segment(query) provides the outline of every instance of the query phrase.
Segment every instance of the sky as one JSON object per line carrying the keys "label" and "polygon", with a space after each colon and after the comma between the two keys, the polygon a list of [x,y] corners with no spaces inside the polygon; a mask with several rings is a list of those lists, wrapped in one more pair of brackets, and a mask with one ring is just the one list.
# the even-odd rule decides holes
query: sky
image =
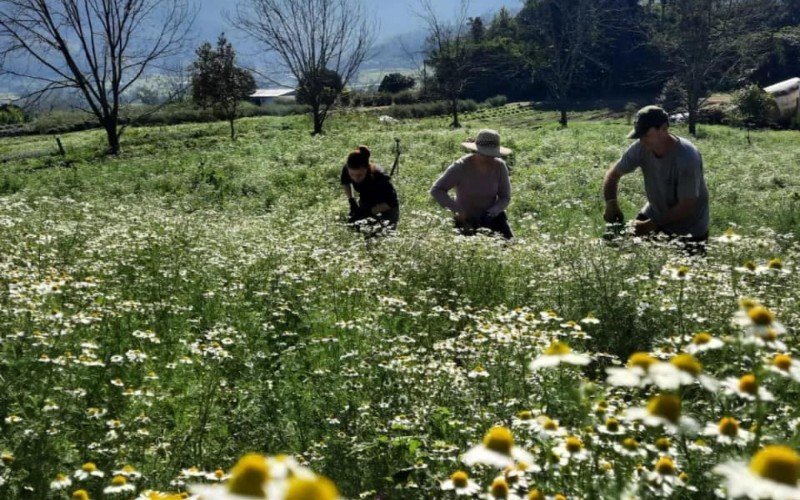
{"label": "sky", "polygon": [[[396,36],[422,28],[422,21],[414,15],[414,11],[419,11],[419,0],[362,0],[367,10],[377,21],[380,27],[379,31],[378,42],[385,42]],[[222,31],[229,33],[235,38],[234,29],[226,23],[223,12],[235,10],[236,0],[198,0],[200,10],[196,26],[198,34],[205,37],[214,37]],[[521,6],[522,0],[470,0],[469,5],[468,16],[478,16],[493,12],[504,6],[515,9]],[[431,0],[434,7],[439,15],[444,19],[451,19],[455,17],[460,4],[461,0]]]}

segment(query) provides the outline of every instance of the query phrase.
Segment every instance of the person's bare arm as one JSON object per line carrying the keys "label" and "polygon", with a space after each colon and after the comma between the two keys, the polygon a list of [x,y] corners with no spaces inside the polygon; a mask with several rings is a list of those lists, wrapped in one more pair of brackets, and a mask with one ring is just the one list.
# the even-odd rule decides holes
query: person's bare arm
{"label": "person's bare arm", "polygon": [[603,194],[605,202],[604,220],[608,223],[618,222],[622,220],[623,215],[618,203],[617,198],[619,179],[623,176],[616,169],[616,163],[605,174],[603,186]]}
{"label": "person's bare arm", "polygon": [[350,184],[343,184],[342,186],[344,193],[348,199],[354,198],[353,197],[352,188]]}
{"label": "person's bare arm", "polygon": [[641,235],[648,234],[656,230],[660,227],[684,220],[693,213],[699,200],[698,198],[685,198],[679,200],[677,204],[666,212],[664,215],[657,220],[651,219],[635,222],[635,231],[637,235]]}

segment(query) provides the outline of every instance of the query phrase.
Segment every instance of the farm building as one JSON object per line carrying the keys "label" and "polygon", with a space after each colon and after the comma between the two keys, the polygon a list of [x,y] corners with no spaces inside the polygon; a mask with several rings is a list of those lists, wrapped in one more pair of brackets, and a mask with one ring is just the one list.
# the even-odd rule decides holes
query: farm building
{"label": "farm building", "polygon": [[257,91],[248,97],[249,101],[257,105],[262,105],[277,102],[294,102],[296,94],[296,89],[278,88],[275,89],[257,89]]}
{"label": "farm building", "polygon": [[764,88],[765,91],[773,96],[777,104],[782,117],[792,116],[796,114],[800,105],[800,78],[796,77]]}

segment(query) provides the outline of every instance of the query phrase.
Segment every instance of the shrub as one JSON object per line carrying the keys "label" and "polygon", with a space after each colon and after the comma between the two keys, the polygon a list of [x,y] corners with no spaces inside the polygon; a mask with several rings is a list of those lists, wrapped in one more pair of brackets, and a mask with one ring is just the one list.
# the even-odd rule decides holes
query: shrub
{"label": "shrub", "polygon": [[497,95],[486,99],[485,103],[492,107],[496,108],[497,107],[501,107],[507,104],[508,100],[505,95]]}
{"label": "shrub", "polygon": [[732,116],[733,122],[740,125],[746,125],[752,127],[766,127],[774,124],[779,113],[777,105],[774,98],[769,94],[756,85],[752,84],[735,92],[732,97],[732,103],[735,107]]}
{"label": "shrub", "polygon": [[384,76],[379,87],[379,92],[394,93],[398,93],[413,88],[416,82],[416,80],[412,77],[397,73],[391,73]]}
{"label": "shrub", "polygon": [[[394,105],[390,107],[387,114],[397,119],[422,118],[432,116],[445,115],[450,113],[450,104],[446,101],[434,101],[409,105]],[[459,100],[458,107],[459,112],[465,112],[476,111],[479,107],[476,101],[471,100]]]}
{"label": "shrub", "polygon": [[393,97],[393,103],[396,104],[402,104],[400,105],[417,103],[420,101],[418,93],[413,91],[406,91],[395,94]]}
{"label": "shrub", "polygon": [[665,84],[660,95],[657,98],[657,103],[670,114],[685,111],[687,99],[687,93],[682,83],[676,78],[672,78],[665,83]]}
{"label": "shrub", "polygon": [[25,122],[25,114],[21,108],[12,104],[5,104],[0,107],[0,125],[4,125],[19,124]]}

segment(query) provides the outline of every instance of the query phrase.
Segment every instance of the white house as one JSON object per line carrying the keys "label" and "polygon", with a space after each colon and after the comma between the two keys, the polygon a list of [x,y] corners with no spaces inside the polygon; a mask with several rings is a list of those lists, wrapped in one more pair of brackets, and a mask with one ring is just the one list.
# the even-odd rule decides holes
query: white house
{"label": "white house", "polygon": [[792,116],[797,113],[800,106],[800,78],[796,77],[764,88],[765,91],[773,96],[777,104],[782,117]]}
{"label": "white house", "polygon": [[256,92],[248,97],[249,101],[259,106],[276,102],[294,102],[296,95],[296,89],[280,88],[275,88],[273,89],[257,89]]}

